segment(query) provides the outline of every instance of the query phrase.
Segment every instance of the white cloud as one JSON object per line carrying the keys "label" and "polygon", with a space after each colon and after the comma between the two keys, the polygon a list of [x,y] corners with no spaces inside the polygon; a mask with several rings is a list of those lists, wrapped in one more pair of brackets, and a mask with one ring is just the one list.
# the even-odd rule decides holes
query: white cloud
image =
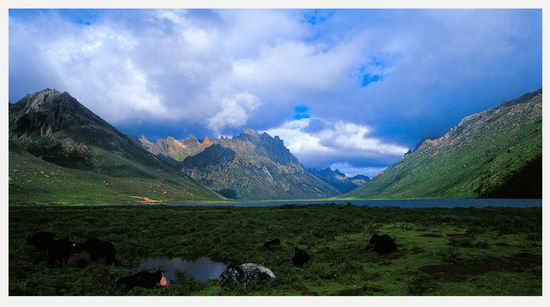
{"label": "white cloud", "polygon": [[325,127],[317,131],[311,131],[310,126],[312,119],[300,119],[286,122],[279,127],[268,129],[264,131],[273,136],[279,136],[292,153],[297,156],[302,163],[311,165],[316,164],[320,161],[329,161],[335,159],[370,159],[374,161],[391,156],[399,158],[408,151],[408,147],[394,144],[387,143],[377,138],[370,136],[371,128],[365,125],[361,125],[347,122],[339,121],[335,123],[326,123]]}
{"label": "white cloud", "polygon": [[222,101],[222,105],[223,109],[210,118],[208,124],[209,128],[215,132],[219,132],[226,127],[240,127],[245,124],[249,116],[249,114],[258,108],[260,104],[260,102],[257,97],[248,93],[241,93],[234,96],[225,98]]}
{"label": "white cloud", "polygon": [[[299,11],[271,10],[223,10],[209,12],[208,18],[193,11],[181,10],[152,10],[135,12],[108,12],[89,25],[74,24],[54,12],[35,16],[31,19],[12,18],[10,24],[10,61],[13,84],[22,83],[21,87],[30,92],[46,87],[55,87],[69,92],[92,110],[113,124],[123,124],[143,120],[163,122],[167,120],[199,123],[219,134],[221,129],[243,127],[248,123],[249,113],[266,101],[275,106],[277,111],[290,107],[308,91],[324,92],[341,86],[351,68],[357,61],[358,47],[348,42],[328,47],[322,44],[305,41],[311,31]],[[37,68],[49,77],[31,85],[27,84],[27,75]],[[279,111],[272,116],[280,119]],[[242,92],[250,96],[244,100]]]}
{"label": "white cloud", "polygon": [[[277,132],[297,155],[302,155],[307,163],[328,165],[343,161],[358,166],[355,160],[370,161],[386,157],[384,165],[394,162],[405,147],[374,137],[372,129],[409,146],[424,137],[443,133],[463,116],[491,107],[499,102],[541,85],[541,12],[530,10],[338,10],[326,14],[314,25],[307,23],[301,10],[101,10],[89,25],[77,23],[57,11],[41,10],[31,15],[10,9],[9,32],[10,99],[13,103],[28,93],[48,87],[67,91],[97,114],[119,127],[139,126],[143,121],[161,131],[163,126],[200,127],[199,134],[230,135],[247,126]],[[305,122],[288,122],[296,105],[304,105],[330,124],[322,131],[312,132],[312,126],[300,128]],[[364,74],[380,79],[362,88],[361,83]]]}

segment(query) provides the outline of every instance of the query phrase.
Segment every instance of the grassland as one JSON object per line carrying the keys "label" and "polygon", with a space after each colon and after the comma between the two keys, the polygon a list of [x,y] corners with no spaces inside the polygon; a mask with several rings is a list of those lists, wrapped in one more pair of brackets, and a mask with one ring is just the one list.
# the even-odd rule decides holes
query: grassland
{"label": "grassland", "polygon": [[[439,208],[421,209],[383,208],[327,205],[240,208],[232,207],[212,207],[114,206],[110,207],[30,206],[9,205],[9,295],[542,295],[542,208]],[[264,284],[246,287],[223,287],[216,281],[201,283],[181,273],[170,289],[149,289],[119,290],[112,286],[115,279],[128,274],[142,256],[181,257],[191,259],[205,255],[217,261],[231,256],[240,262],[262,263],[274,271],[277,278]],[[48,230],[77,242],[91,235],[112,241],[117,248],[120,264],[111,266],[96,264],[83,268],[49,268],[40,253],[34,251],[25,244],[26,235],[39,230]],[[365,248],[373,232],[390,234],[398,245],[398,253],[380,256]],[[291,266],[291,259],[296,245],[311,253],[312,261],[302,269]],[[282,247],[270,251],[260,248],[264,242],[274,238],[282,239]]]}
{"label": "grassland", "polygon": [[[123,174],[114,175],[79,169],[69,168],[45,161],[21,149],[14,146],[9,150],[9,197],[10,204],[75,204],[135,204],[148,199],[164,202],[177,203],[222,199],[220,196],[194,182],[190,178],[182,176],[174,171],[170,172],[155,169],[149,170],[150,175],[134,176]],[[133,162],[119,157],[117,161],[109,161],[109,168],[122,170],[131,169],[138,169],[138,166],[128,165]],[[103,155],[108,158],[113,155]]]}

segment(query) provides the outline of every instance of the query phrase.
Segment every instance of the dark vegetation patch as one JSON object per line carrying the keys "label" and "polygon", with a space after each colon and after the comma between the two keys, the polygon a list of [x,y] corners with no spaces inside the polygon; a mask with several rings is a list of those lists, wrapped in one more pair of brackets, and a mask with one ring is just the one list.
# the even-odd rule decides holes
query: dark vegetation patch
{"label": "dark vegetation patch", "polygon": [[342,296],[362,296],[375,294],[384,292],[383,291],[383,289],[376,287],[370,287],[367,285],[365,285],[361,287],[357,287],[341,290],[335,293],[335,295]]}
{"label": "dark vegetation patch", "polygon": [[[540,293],[542,289],[540,263],[542,223],[542,208],[439,208],[423,209],[378,208],[330,205],[239,208],[231,207],[206,207],[120,206],[105,207],[17,206],[9,207],[9,295],[318,295],[380,295],[432,294],[438,285],[452,280],[454,275],[473,277],[484,272],[516,272],[513,289],[517,289],[517,293]],[[262,264],[272,270],[276,279],[267,283],[251,287],[223,287],[216,281],[202,283],[184,274],[180,274],[168,289],[118,289],[113,286],[115,279],[133,274],[132,269],[143,257],[180,257],[186,259],[195,259],[202,256],[221,262],[230,257],[241,263],[248,262]],[[75,242],[81,242],[93,236],[113,243],[117,252],[117,264],[109,266],[104,264],[94,263],[84,268],[48,268],[44,252],[36,251],[27,244],[27,237],[36,231],[49,231]],[[475,227],[481,232],[471,240],[471,247],[464,248],[447,244],[455,238],[443,237],[436,240],[421,235],[427,231],[418,229],[429,229],[430,233],[464,232]],[[374,232],[388,233],[396,240],[398,252],[379,256],[372,250],[365,249]],[[295,246],[304,249],[312,259],[301,268],[292,266]],[[500,233],[511,222],[515,227],[513,235],[501,237]],[[281,244],[269,250],[262,247],[263,243],[279,238]],[[496,242],[505,242],[510,245],[500,248]],[[417,273],[411,282],[410,271]],[[487,251],[484,258],[479,258],[482,251]],[[460,295],[451,290],[447,295]]]}
{"label": "dark vegetation patch", "polygon": [[421,234],[420,237],[427,237],[436,238],[440,238],[445,237],[442,234],[438,233],[424,233],[426,234]]}
{"label": "dark vegetation patch", "polygon": [[457,259],[453,262],[431,265],[427,265],[420,268],[421,271],[429,275],[433,278],[450,281],[461,281],[484,273],[500,271],[511,272],[523,272],[542,265],[542,256],[534,255],[530,253],[518,253],[511,256],[503,257],[487,257],[476,259]]}
{"label": "dark vegetation patch", "polygon": [[436,285],[433,279],[430,275],[423,272],[418,272],[413,278],[409,285],[407,289],[407,294],[417,296],[425,295],[436,288]]}

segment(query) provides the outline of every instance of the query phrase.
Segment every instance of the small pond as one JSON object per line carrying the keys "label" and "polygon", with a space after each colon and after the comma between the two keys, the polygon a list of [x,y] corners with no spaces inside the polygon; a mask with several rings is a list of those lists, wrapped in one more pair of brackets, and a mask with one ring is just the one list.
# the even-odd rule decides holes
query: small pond
{"label": "small pond", "polygon": [[163,270],[168,281],[174,281],[176,277],[176,272],[179,271],[202,282],[203,282],[213,279],[217,279],[221,273],[225,270],[227,265],[223,263],[210,260],[208,257],[203,257],[193,260],[188,260],[178,257],[174,258],[160,257],[148,257],[141,259],[140,263],[133,268],[134,273],[142,270],[155,271],[159,269]]}

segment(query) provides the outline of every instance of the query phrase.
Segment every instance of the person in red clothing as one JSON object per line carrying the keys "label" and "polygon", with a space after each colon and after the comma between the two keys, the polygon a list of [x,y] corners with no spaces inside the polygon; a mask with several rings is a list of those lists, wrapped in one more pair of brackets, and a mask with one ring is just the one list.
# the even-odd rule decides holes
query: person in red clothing
{"label": "person in red clothing", "polygon": [[162,273],[162,276],[160,280],[160,285],[165,288],[169,288],[169,284],[167,279],[164,275],[164,273]]}

